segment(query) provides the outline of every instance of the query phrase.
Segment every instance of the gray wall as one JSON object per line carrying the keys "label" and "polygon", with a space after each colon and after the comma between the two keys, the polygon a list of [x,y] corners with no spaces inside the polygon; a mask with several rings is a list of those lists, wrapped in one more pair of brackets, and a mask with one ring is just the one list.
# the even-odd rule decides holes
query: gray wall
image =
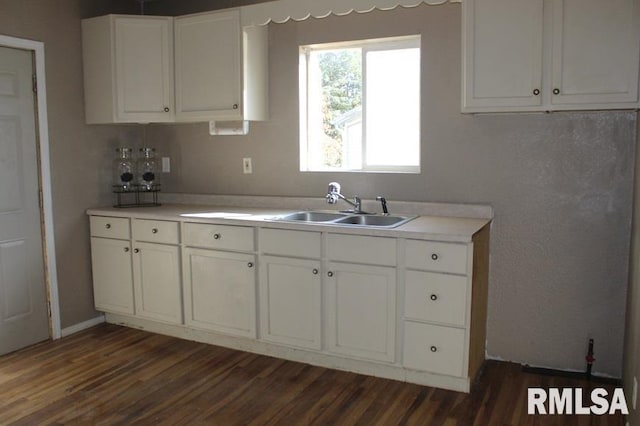
{"label": "gray wall", "polygon": [[[164,179],[165,191],[197,193],[278,195],[323,197],[328,181],[339,180],[346,194],[356,194],[370,199],[383,193],[388,199],[492,204],[496,214],[492,229],[490,291],[488,329],[488,354],[493,357],[555,368],[583,370],[588,338],[595,338],[596,361],[593,371],[620,377],[623,351],[636,114],[631,112],[590,112],[539,114],[460,115],[461,30],[460,4],[449,4],[319,19],[270,26],[270,121],[251,124],[249,136],[209,137],[206,124],[149,125],[149,142],[172,159],[172,173]],[[323,173],[299,173],[298,168],[298,45],[303,44],[396,35],[422,33],[422,173],[418,175]],[[169,14],[201,10],[212,2],[190,1],[194,10],[160,9],[155,12]],[[241,158],[252,157],[254,174],[242,175]]]}
{"label": "gray wall", "polygon": [[[630,276],[627,303],[627,319],[625,339],[624,362],[624,385],[630,412],[628,419],[630,426],[640,426],[640,399],[637,403],[636,410],[632,410],[633,379],[640,381],[640,150],[637,149],[635,163],[635,186],[633,208],[633,221],[631,249]],[[640,113],[639,116],[637,134],[637,144],[640,144]]]}
{"label": "gray wall", "polygon": [[139,126],[85,126],[84,121],[80,24],[80,17],[102,14],[108,10],[124,12],[130,11],[130,1],[124,2],[101,0],[0,0],[0,34],[42,41],[45,45],[45,57],[53,199],[58,279],[62,326],[66,327],[97,316],[93,306],[90,266],[88,220],[84,212],[87,207],[110,204],[112,200],[109,191],[110,161],[114,147],[123,141],[139,140],[140,130]]}

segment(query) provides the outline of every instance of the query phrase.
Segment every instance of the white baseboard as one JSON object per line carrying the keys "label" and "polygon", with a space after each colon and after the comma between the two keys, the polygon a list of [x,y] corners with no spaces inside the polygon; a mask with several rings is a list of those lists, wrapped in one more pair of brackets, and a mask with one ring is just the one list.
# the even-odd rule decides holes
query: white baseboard
{"label": "white baseboard", "polygon": [[105,322],[105,318],[103,314],[99,316],[94,318],[65,328],[61,330],[61,337],[65,337],[84,330],[94,326],[101,323]]}

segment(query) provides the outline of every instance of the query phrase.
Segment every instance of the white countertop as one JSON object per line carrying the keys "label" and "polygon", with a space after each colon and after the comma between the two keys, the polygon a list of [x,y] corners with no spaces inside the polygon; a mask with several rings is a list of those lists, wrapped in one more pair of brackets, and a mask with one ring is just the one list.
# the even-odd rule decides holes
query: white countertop
{"label": "white countertop", "polygon": [[[490,222],[490,218],[474,218],[421,215],[410,221],[394,228],[388,228],[352,225],[281,221],[276,218],[301,210],[284,209],[228,206],[168,204],[162,206],[150,207],[121,208],[109,207],[88,209],[86,214],[91,215],[175,221],[197,223],[208,223],[234,225],[254,226],[268,228],[331,232],[336,233],[405,238],[428,239],[452,242],[470,242],[474,234]],[[198,215],[206,213],[206,218]],[[403,216],[403,212],[393,214]]]}

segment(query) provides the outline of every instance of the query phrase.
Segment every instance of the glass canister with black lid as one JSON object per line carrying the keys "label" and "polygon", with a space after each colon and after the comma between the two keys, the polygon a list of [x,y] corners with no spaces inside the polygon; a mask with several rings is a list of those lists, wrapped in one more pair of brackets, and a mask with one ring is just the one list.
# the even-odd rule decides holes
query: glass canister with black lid
{"label": "glass canister with black lid", "polygon": [[137,168],[138,178],[138,184],[141,190],[145,191],[149,191],[157,189],[158,184],[156,172],[157,172],[155,154],[155,149],[146,147],[140,149],[140,157],[138,160]]}
{"label": "glass canister with black lid", "polygon": [[115,191],[125,192],[134,190],[135,164],[132,158],[132,152],[131,148],[123,147],[116,148],[116,157],[113,163],[113,186]]}

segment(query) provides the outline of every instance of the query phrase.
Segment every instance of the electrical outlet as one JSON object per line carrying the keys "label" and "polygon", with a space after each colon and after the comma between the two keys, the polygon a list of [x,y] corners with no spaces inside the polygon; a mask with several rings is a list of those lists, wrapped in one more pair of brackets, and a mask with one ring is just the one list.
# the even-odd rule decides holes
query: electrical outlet
{"label": "electrical outlet", "polygon": [[251,174],[252,172],[252,162],[251,158],[243,158],[243,173],[246,174]]}
{"label": "electrical outlet", "polygon": [[633,410],[637,410],[638,387],[638,382],[637,377],[634,377],[633,380],[632,400],[632,406]]}
{"label": "electrical outlet", "polygon": [[170,158],[168,157],[162,157],[162,172],[165,173],[169,173],[170,171]]}

